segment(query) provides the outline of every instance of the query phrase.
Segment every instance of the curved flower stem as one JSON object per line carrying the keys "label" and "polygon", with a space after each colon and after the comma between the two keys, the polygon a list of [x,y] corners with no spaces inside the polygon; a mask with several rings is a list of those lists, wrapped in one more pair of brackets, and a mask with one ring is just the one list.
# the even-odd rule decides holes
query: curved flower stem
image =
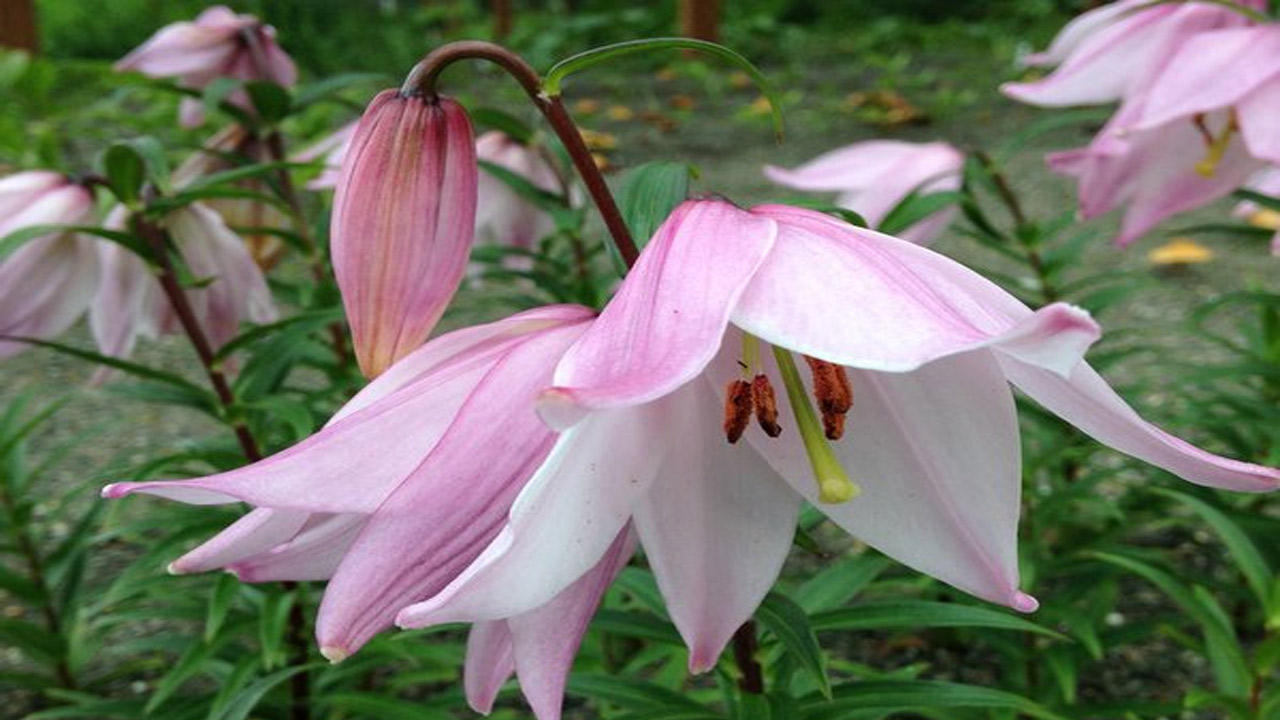
{"label": "curved flower stem", "polygon": [[763,694],[765,690],[764,685],[763,670],[755,655],[758,647],[755,624],[753,620],[748,620],[735,633],[733,637],[733,649],[735,660],[743,674],[739,682],[739,687],[742,692],[753,694]]}
{"label": "curved flower stem", "polygon": [[[181,286],[169,255],[167,234],[161,227],[139,216],[134,216],[132,222],[135,232],[147,244],[160,271],[158,280],[182,327],[198,356],[221,406],[228,415],[235,402],[234,397],[226,377],[215,360],[215,352],[199,323]],[[263,455],[256,441],[242,420],[228,419],[245,457],[251,461],[261,460]]]}
{"label": "curved flower stem", "polygon": [[401,93],[407,95],[419,94],[428,97],[434,97],[439,74],[449,65],[463,59],[483,59],[497,64],[518,81],[563,144],[594,203],[599,211],[616,248],[628,267],[633,266],[639,253],[614,199],[570,115],[558,96],[544,93],[539,74],[519,55],[498,45],[482,41],[459,41],[444,45],[425,56],[412,70],[402,86]]}

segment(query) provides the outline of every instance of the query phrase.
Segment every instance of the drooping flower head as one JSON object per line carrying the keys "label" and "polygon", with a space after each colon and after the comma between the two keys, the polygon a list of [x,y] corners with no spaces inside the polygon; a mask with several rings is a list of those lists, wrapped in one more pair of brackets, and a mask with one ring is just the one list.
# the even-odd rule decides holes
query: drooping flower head
{"label": "drooping flower head", "polygon": [[[95,291],[98,273],[98,262],[93,240],[74,233],[55,232],[31,239],[0,260],[0,337],[0,358],[13,355],[30,346],[4,337],[28,337],[50,340],[65,331],[85,312]],[[83,225],[93,214],[93,195],[89,189],[59,173],[48,171],[27,171],[0,178],[0,239],[25,228],[47,225]]]}
{"label": "drooping flower head", "polygon": [[423,343],[439,320],[464,275],[474,234],[478,173],[472,127],[462,106],[447,98],[427,98],[390,89],[379,94],[370,104],[354,133],[335,194],[331,230],[331,248],[335,272],[353,334],[356,358],[366,377],[375,377]]}
{"label": "drooping flower head", "polygon": [[[523,197],[506,182],[488,172],[482,171],[479,178],[476,220],[476,240],[482,242],[532,250],[536,242],[555,230],[554,220],[542,209]],[[489,162],[513,173],[539,189],[557,194],[564,193],[564,182],[546,157],[536,148],[522,143],[499,131],[488,131],[476,139],[477,159]]]}
{"label": "drooping flower head", "polygon": [[[162,28],[143,44],[115,64],[117,71],[135,70],[151,77],[177,78],[183,87],[201,90],[218,78],[229,78],[247,81],[262,80],[289,87],[297,82],[297,71],[292,59],[277,45],[274,29],[251,15],[235,13],[227,7],[219,5],[206,9],[192,22],[177,22]],[[204,120],[200,101],[186,99],[181,108],[181,122],[188,127],[199,125]],[[247,96],[237,91],[229,100],[246,110],[250,107]]]}
{"label": "drooping flower head", "polygon": [[[216,349],[238,335],[242,322],[267,323],[277,319],[276,308],[264,276],[241,239],[232,232],[218,214],[198,202],[172,211],[161,222],[186,266],[202,286],[183,289],[202,330]],[[178,318],[154,274],[140,258],[116,243],[98,243],[102,274],[89,316],[91,329],[101,353],[112,357],[129,357],[139,337],[153,338],[181,331]],[[127,209],[116,207],[103,224],[109,229],[126,229],[129,220]]]}
{"label": "drooping flower head", "polygon": [[[300,444],[247,467],[200,479],[110,485],[102,493],[110,499],[139,492],[197,504],[248,502],[256,507],[220,534],[173,562],[172,571],[186,573],[225,568],[247,583],[280,580],[329,580],[315,628],[323,653],[335,662],[357,650],[376,633],[390,626],[400,608],[432,596],[458,575],[498,533],[514,498],[550,450],[556,434],[535,415],[534,402],[566,348],[579,337],[595,313],[579,306],[552,306],[440,336],[398,361],[341,408],[323,429]],[[475,707],[485,708],[514,668],[540,719],[556,718],[566,676],[579,642],[605,588],[630,555],[629,533],[619,532],[611,548],[578,584],[564,589],[543,605],[473,628],[467,663],[467,693]]]}
{"label": "drooping flower head", "polygon": [[[900,141],[876,140],[857,143],[828,152],[793,170],[769,166],[764,167],[765,176],[776,183],[802,190],[840,193],[835,203],[862,215],[873,227],[879,226],[889,213],[913,192],[922,194],[959,189],[965,155],[945,142],[913,143]],[[955,217],[956,208],[949,206],[922,219],[899,234],[904,239],[921,244],[930,244]]]}
{"label": "drooping flower head", "polygon": [[[690,668],[705,671],[772,585],[789,548],[802,497],[851,533],[887,554],[972,594],[1025,612],[1037,602],[1019,589],[1015,531],[1020,509],[1020,440],[1010,384],[1104,443],[1200,484],[1249,491],[1275,490],[1280,472],[1207,454],[1143,421],[1080,357],[1100,332],[1084,310],[1058,303],[1034,312],[986,279],[927,249],[802,209],[774,205],[742,210],[722,201],[695,201],[679,206],[654,237],[610,304],[561,360],[540,405],[543,418],[566,431],[513,505],[507,526],[477,560],[437,597],[401,611],[402,626],[506,617],[539,605],[594,567],[628,522],[634,525],[676,626],[690,647]],[[750,401],[740,400],[741,383],[750,383]],[[739,427],[743,415],[760,428]]]}

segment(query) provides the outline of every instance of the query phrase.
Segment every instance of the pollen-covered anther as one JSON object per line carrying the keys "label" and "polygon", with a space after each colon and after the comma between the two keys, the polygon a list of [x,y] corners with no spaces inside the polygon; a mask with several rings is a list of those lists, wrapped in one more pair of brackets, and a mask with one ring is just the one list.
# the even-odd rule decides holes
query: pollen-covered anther
{"label": "pollen-covered anther", "polygon": [[814,358],[809,356],[804,357],[810,368],[813,382],[813,390],[822,419],[825,437],[830,440],[838,440],[843,436],[846,416],[853,404],[853,392],[852,385],[843,366]]}
{"label": "pollen-covered anther", "polygon": [[736,443],[745,431],[753,413],[753,385],[744,380],[735,380],[728,383],[726,388],[725,409],[723,427],[728,443]]}
{"label": "pollen-covered anther", "polygon": [[751,392],[755,415],[760,428],[770,437],[778,437],[783,430],[778,423],[778,411],[775,393],[767,376],[763,374],[757,374],[751,384]]}

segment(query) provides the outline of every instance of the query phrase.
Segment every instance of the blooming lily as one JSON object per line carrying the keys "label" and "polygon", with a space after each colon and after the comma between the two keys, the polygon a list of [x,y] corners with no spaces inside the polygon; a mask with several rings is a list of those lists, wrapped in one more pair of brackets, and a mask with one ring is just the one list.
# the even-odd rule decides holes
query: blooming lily
{"label": "blooming lily", "polygon": [[[801,497],[823,510],[836,523],[892,557],[984,599],[1030,612],[1037,602],[1018,588],[1016,541],[1020,486],[1019,437],[1010,382],[1094,438],[1196,483],[1248,491],[1272,490],[1280,483],[1280,471],[1209,455],[1144,422],[1080,357],[1100,333],[1085,311],[1058,303],[1034,312],[986,279],[929,250],[810,211],[778,205],[743,211],[724,201],[685,202],[660,228],[610,304],[560,362],[540,403],[542,416],[565,433],[513,505],[506,528],[467,570],[437,597],[402,610],[396,621],[403,626],[507,617],[544,602],[593,567],[627,522],[633,523],[677,627],[689,645],[691,669],[705,671],[770,588],[788,551]],[[806,355],[814,380],[803,380],[792,354]],[[751,403],[740,402],[742,382],[751,384]],[[755,413],[763,431],[742,428]],[[779,379],[786,392],[769,390]],[[736,432],[748,442],[731,445]]]}
{"label": "blooming lily", "polygon": [[[801,190],[841,192],[836,201],[839,206],[858,212],[874,227],[879,226],[889,213],[913,192],[925,194],[959,189],[964,156],[959,150],[944,142],[914,143],[899,141],[877,140],[857,143],[828,152],[793,170],[769,166],[764,167],[764,174],[774,182]],[[920,244],[929,244],[949,225],[958,210],[953,206],[948,206],[922,219],[899,233],[900,238]]]}
{"label": "blooming lily", "polygon": [[[263,274],[240,239],[228,227],[217,213],[197,202],[170,212],[162,221],[182,259],[196,279],[210,281],[205,286],[184,289],[199,324],[215,349],[237,336],[242,320],[268,324],[276,319],[276,308]],[[115,357],[129,357],[139,337],[154,337],[179,331],[178,318],[155,277],[139,257],[116,243],[99,243],[101,275],[96,296],[89,312],[90,326],[101,353]],[[122,230],[128,222],[127,210],[119,206],[108,214],[105,227]]]}
{"label": "blooming lily", "polygon": [[439,590],[472,560],[498,531],[514,496],[550,450],[556,434],[536,416],[534,402],[562,354],[581,334],[595,313],[579,306],[554,306],[528,311],[494,323],[443,334],[400,360],[343,406],[323,429],[298,445],[244,468],[198,479],[112,485],[103,490],[106,497],[145,493],[196,504],[249,502],[257,509],[173,564],[175,572],[194,572],[223,567],[247,581],[330,579],[317,624],[317,638],[325,654],[335,660],[350,654],[391,623],[396,611]]}
{"label": "blooming lily", "polygon": [[[1168,65],[1173,55],[1194,36],[1207,31],[1245,26],[1251,21],[1239,12],[1218,4],[1199,2],[1153,4],[1147,0],[1124,0],[1085,13],[1065,27],[1046,52],[1026,58],[1028,63],[1058,65],[1055,71],[1041,80],[1024,83],[1006,83],[1000,90],[1015,100],[1041,106],[1067,106],[1111,103],[1144,92],[1152,79]],[[1240,5],[1254,9],[1265,10],[1265,0],[1243,0]]]}
{"label": "blooming lily", "polygon": [[[251,15],[235,13],[224,5],[207,8],[192,22],[177,22],[163,28],[117,63],[114,68],[119,71],[135,70],[153,78],[177,77],[184,87],[202,90],[216,79],[224,77],[247,81],[262,80],[288,87],[297,82],[297,70],[292,60],[275,42],[275,30]],[[188,98],[183,101],[180,113],[182,124],[191,127],[203,123],[203,111],[200,101]],[[237,107],[250,108],[246,94],[239,90],[229,98]]]}
{"label": "blooming lily", "polygon": [[464,276],[474,232],[478,173],[472,128],[463,108],[448,98],[426,98],[388,89],[373,100],[356,128],[335,194],[331,231],[331,245],[334,268],[353,334],[355,354],[365,376],[374,377],[423,343],[441,316]]}
{"label": "blooming lily", "polygon": [[[28,241],[6,257],[0,258],[0,358],[11,356],[28,347],[26,343],[4,339],[8,337],[29,337],[46,339],[58,336],[68,328],[85,312],[94,293],[98,274],[98,262],[93,240],[74,233],[53,232]],[[24,228],[46,225],[74,225],[84,223],[93,211],[93,195],[88,189],[59,173],[47,171],[27,171],[0,178],[0,239]]]}
{"label": "blooming lily", "polygon": [[[531,250],[536,242],[555,230],[554,220],[543,210],[521,196],[509,184],[488,172],[482,172],[479,177],[476,222],[476,237],[478,241]],[[537,149],[515,140],[500,131],[489,131],[476,139],[477,160],[483,160],[510,171],[542,190],[552,193],[561,193],[564,189],[563,181],[549,162]]]}

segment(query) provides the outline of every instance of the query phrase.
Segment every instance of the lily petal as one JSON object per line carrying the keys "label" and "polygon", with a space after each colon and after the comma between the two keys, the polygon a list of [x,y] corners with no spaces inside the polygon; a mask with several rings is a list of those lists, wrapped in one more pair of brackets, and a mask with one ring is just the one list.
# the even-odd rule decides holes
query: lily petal
{"label": "lily petal", "polygon": [[254,583],[280,581],[319,581],[331,579],[341,560],[369,519],[368,515],[313,513],[294,537],[272,549],[226,564],[226,569],[236,575],[241,581]]}
{"label": "lily petal", "polygon": [[736,630],[749,619],[772,587],[791,548],[801,499],[750,446],[726,443],[719,410],[723,405],[707,381],[692,382],[687,393],[695,397],[684,409],[691,414],[685,424],[685,433],[669,454],[649,492],[636,508],[634,524],[671,616],[689,649],[689,670],[696,673],[710,671]]}
{"label": "lily petal", "polygon": [[1272,491],[1280,487],[1280,471],[1222,457],[1200,450],[1146,422],[1110,388],[1106,381],[1085,363],[1079,364],[1068,380],[1010,358],[998,357],[999,363],[1008,379],[1038,403],[1100,442],[1144,461],[1165,469],[1186,480],[1200,485],[1252,492]]}
{"label": "lily petal", "polygon": [[187,574],[204,572],[224,567],[229,564],[269,550],[294,537],[305,524],[311,513],[304,511],[277,510],[270,508],[255,508],[208,540],[170,564],[168,570],[175,574]]}
{"label": "lily petal", "polygon": [[469,706],[477,712],[486,715],[492,711],[495,700],[502,687],[514,672],[515,665],[512,636],[505,620],[478,622],[472,626],[468,637],[463,675],[465,695]]}
{"label": "lily petal", "polygon": [[646,402],[670,392],[696,377],[716,353],[734,305],[774,243],[776,223],[753,216],[724,201],[686,201],[661,226],[611,302],[579,342],[566,355],[555,372],[554,388],[542,405],[542,415],[553,427],[564,428],[578,421],[586,410]]}

